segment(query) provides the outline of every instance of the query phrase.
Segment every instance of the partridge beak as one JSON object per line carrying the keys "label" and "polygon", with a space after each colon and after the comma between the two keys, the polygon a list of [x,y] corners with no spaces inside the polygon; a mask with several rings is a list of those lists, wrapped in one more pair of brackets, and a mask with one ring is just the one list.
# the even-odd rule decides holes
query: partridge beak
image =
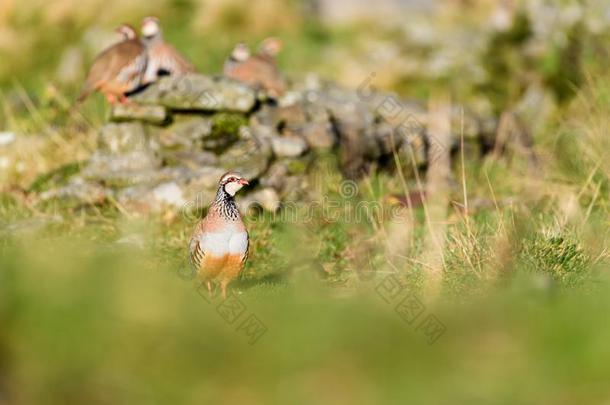
{"label": "partridge beak", "polygon": [[249,185],[249,182],[245,179],[241,178],[243,179],[239,179],[238,183],[242,185]]}

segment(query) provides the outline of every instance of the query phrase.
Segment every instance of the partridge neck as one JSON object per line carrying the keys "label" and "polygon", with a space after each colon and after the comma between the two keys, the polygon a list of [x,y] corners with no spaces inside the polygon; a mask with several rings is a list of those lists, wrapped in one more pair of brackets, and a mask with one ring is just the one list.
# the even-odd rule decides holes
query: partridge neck
{"label": "partridge neck", "polygon": [[158,33],[158,34],[151,36],[145,37],[143,38],[145,43],[149,45],[157,44],[158,43],[162,42],[162,37],[161,33]]}
{"label": "partridge neck", "polygon": [[239,219],[239,212],[236,205],[234,197],[225,191],[224,186],[221,185],[218,190],[214,201],[212,204],[213,208],[215,208],[221,217],[227,220],[235,221]]}

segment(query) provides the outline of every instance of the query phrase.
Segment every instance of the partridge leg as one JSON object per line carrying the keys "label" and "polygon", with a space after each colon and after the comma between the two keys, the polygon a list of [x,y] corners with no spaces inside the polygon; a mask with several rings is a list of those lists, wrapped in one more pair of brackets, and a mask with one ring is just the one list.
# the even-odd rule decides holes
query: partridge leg
{"label": "partridge leg", "polygon": [[227,287],[230,281],[231,280],[223,279],[221,282],[220,286],[221,288],[221,294],[223,299],[226,299],[227,294]]}
{"label": "partridge leg", "polygon": [[213,288],[214,286],[212,282],[209,278],[205,278],[201,280],[201,284],[199,285],[203,286],[203,284],[205,284],[208,291],[208,295],[210,299],[213,299],[214,297],[214,293]]}
{"label": "partridge leg", "polygon": [[120,94],[119,99],[120,104],[125,105],[131,104],[131,100],[124,94]]}
{"label": "partridge leg", "polygon": [[227,288],[230,282],[237,278],[243,267],[243,256],[239,255],[233,255],[228,258],[225,268],[220,277],[221,290],[223,298],[226,298],[226,294]]}
{"label": "partridge leg", "polygon": [[109,104],[113,105],[117,103],[117,99],[115,95],[111,93],[106,93],[104,94]]}

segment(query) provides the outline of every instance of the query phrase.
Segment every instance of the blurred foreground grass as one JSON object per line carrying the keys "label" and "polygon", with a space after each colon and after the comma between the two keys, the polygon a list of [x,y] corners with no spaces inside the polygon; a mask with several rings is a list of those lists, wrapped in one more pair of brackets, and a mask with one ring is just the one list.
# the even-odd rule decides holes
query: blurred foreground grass
{"label": "blurred foreground grass", "polygon": [[[267,221],[250,223],[254,247],[245,278],[235,286],[246,312],[230,325],[221,315],[217,307],[198,294],[195,283],[185,277],[184,243],[187,230],[181,221],[168,228],[163,222],[121,221],[122,225],[89,219],[85,225],[4,239],[0,264],[0,402],[22,404],[115,403],[346,403],[605,403],[609,395],[610,296],[607,281],[597,282],[594,288],[563,290],[539,284],[525,263],[517,263],[507,285],[500,280],[486,286],[486,292],[467,299],[448,299],[427,307],[419,319],[409,325],[374,289],[388,275],[381,270],[365,282],[352,273],[352,283],[331,287],[317,276],[313,266],[294,263],[308,254],[301,239],[283,225]],[[139,249],[111,241],[116,228],[132,227],[144,235],[146,247]],[[432,346],[417,325],[428,314],[434,314],[447,329]],[[248,314],[255,314],[268,330],[251,346],[246,331],[236,330]],[[333,253],[340,256],[346,252],[332,247]]]}

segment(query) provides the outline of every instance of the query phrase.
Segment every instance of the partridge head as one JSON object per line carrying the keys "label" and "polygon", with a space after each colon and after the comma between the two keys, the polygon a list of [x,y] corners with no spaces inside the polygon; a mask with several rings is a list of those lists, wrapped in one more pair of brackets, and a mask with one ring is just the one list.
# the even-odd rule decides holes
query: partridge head
{"label": "partridge head", "polygon": [[235,46],[226,60],[223,67],[223,73],[225,77],[235,78],[235,69],[240,69],[238,68],[251,57],[251,53],[248,45],[243,42],[238,42]]}
{"label": "partridge head", "polygon": [[128,24],[123,24],[115,29],[115,32],[122,36],[123,40],[132,40],[137,38],[137,34],[136,30],[130,25]]}
{"label": "partridge head", "polygon": [[282,42],[279,38],[273,37],[269,37],[264,40],[259,44],[258,51],[258,55],[268,59],[275,62],[275,59],[280,52],[283,46]]}

